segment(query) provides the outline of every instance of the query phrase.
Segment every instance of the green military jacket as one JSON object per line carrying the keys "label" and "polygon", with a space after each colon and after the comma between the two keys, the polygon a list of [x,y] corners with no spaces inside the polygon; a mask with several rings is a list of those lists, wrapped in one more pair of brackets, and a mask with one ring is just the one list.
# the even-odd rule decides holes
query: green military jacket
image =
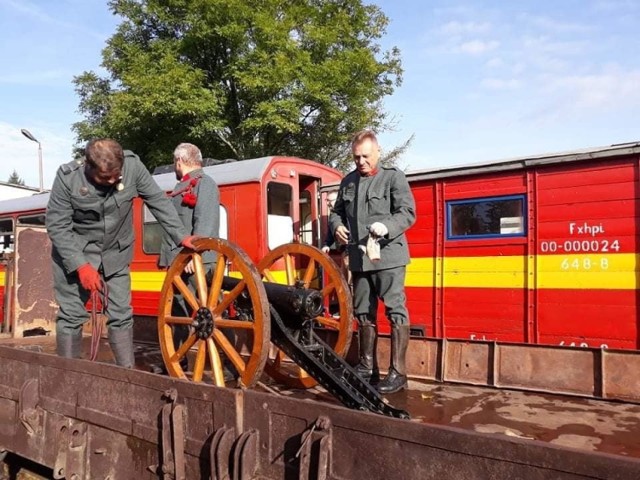
{"label": "green military jacket", "polygon": [[[380,167],[375,175],[363,178],[357,170],[352,171],[342,180],[333,211],[329,219],[329,226],[332,233],[343,224],[350,232],[350,239],[348,247],[350,270],[355,272],[381,270],[407,265],[410,261],[408,246],[405,231],[415,223],[415,201],[404,173],[394,168]],[[372,263],[359,246],[366,246],[369,232],[369,226],[375,222],[381,222],[388,228],[389,234],[380,240],[380,262]]]}
{"label": "green military jacket", "polygon": [[[179,181],[173,189],[172,202],[185,228],[190,234],[205,237],[219,238],[220,210],[220,198],[219,189],[214,180],[201,169],[197,169],[190,172],[187,180]],[[164,234],[158,263],[160,267],[166,267],[171,264],[181,249],[171,236]],[[215,252],[207,251],[202,254],[204,264],[214,263],[216,257]],[[188,192],[196,196],[195,205],[191,206],[184,201],[184,197]],[[195,186],[188,188],[190,183],[195,179]]]}
{"label": "green military jacket", "polygon": [[103,271],[106,277],[127,267],[132,262],[134,238],[132,207],[134,197],[141,197],[161,225],[177,244],[188,235],[170,201],[156,183],[137,155],[126,150],[120,183],[105,191],[101,192],[86,178],[83,159],[64,164],[58,169],[50,195],[46,215],[46,228],[53,245],[52,255],[61,261],[68,274],[88,262],[84,251],[100,251]]}

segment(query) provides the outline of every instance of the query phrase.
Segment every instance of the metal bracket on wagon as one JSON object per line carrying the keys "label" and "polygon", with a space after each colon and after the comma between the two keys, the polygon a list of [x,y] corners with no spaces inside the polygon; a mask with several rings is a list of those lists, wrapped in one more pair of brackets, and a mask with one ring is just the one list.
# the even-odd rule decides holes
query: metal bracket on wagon
{"label": "metal bracket on wagon", "polygon": [[168,402],[162,407],[161,414],[161,465],[155,465],[149,466],[149,470],[159,475],[162,480],[186,480],[185,471],[185,462],[184,447],[185,443],[184,426],[184,406],[177,403],[178,395],[177,390],[173,389],[169,389],[162,395]]}

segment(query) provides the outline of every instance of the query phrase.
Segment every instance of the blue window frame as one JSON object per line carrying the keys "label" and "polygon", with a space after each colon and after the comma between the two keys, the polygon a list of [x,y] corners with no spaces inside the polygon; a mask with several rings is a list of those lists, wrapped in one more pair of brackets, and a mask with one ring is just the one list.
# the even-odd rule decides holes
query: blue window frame
{"label": "blue window frame", "polygon": [[447,210],[447,239],[452,240],[512,237],[525,237],[527,228],[525,215],[526,195],[512,195],[511,196],[489,197],[450,201],[446,202]]}

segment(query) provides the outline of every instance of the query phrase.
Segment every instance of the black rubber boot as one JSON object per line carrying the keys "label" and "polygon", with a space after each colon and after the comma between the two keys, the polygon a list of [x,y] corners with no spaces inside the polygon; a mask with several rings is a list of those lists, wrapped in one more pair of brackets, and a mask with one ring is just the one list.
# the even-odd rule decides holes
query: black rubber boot
{"label": "black rubber boot", "polygon": [[130,328],[118,329],[109,328],[108,335],[109,343],[115,358],[117,365],[127,368],[133,368],[135,364],[135,360],[133,340],[133,327],[128,327]]}
{"label": "black rubber boot", "polygon": [[377,384],[380,379],[376,358],[377,338],[376,326],[367,318],[359,319],[359,363],[355,366],[358,375],[370,384]]}
{"label": "black rubber boot", "polygon": [[58,356],[66,358],[81,358],[82,350],[82,329],[79,329],[72,334],[66,333],[57,333],[56,338],[56,351]]}
{"label": "black rubber boot", "polygon": [[384,379],[378,384],[377,389],[381,394],[391,394],[407,388],[406,363],[406,352],[408,347],[409,335],[410,330],[408,325],[397,325],[393,324],[391,332],[391,364],[388,373]]}

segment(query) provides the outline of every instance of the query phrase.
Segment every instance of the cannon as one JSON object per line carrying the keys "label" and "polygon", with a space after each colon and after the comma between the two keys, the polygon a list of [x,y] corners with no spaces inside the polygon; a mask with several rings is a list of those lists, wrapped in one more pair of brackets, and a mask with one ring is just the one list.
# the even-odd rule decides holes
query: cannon
{"label": "cannon", "polygon": [[[183,250],[168,269],[161,293],[158,318],[158,332],[163,361],[170,376],[225,387],[222,360],[225,356],[238,372],[237,387],[252,388],[264,372],[280,383],[292,388],[309,388],[320,384],[347,407],[399,418],[409,418],[408,412],[390,406],[372,386],[362,379],[344,358],[350,343],[353,318],[351,298],[348,286],[336,264],[316,247],[297,243],[280,246],[255,265],[241,248],[223,239],[203,238],[195,242],[195,250]],[[176,294],[182,295],[192,314],[188,317],[171,315]],[[174,327],[185,324],[189,330],[188,336],[178,348],[174,344]],[[191,260],[194,267],[195,293],[191,291],[184,279],[185,268]],[[201,257],[206,250],[217,253],[217,261],[207,273]],[[189,355],[193,356],[191,369],[185,370],[181,361]],[[318,328],[332,331],[325,342],[318,333]]]}

